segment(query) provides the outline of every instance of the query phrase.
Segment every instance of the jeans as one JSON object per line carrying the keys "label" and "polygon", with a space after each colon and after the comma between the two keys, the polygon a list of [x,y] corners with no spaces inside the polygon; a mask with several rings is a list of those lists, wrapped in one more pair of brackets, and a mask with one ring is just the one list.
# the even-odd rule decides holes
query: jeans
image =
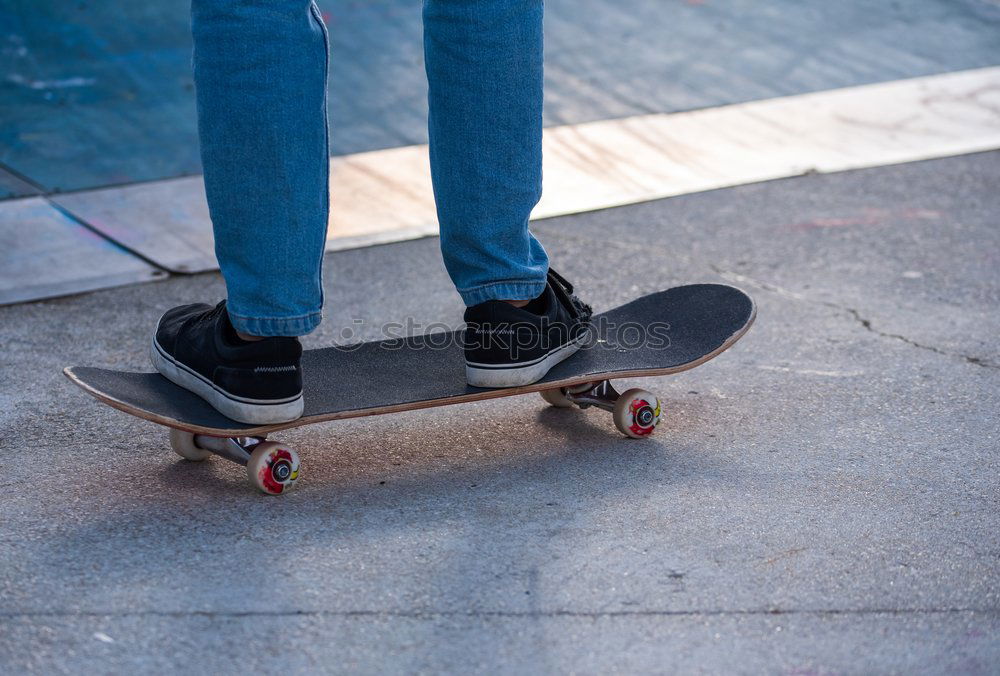
{"label": "jeans", "polygon": [[[318,9],[311,0],[192,0],[192,23],[199,132],[207,198],[214,229],[216,254],[226,283],[230,318],[238,331],[261,336],[308,334],[320,323],[323,300],[322,264],[329,209],[327,94],[328,36]],[[429,87],[429,133],[431,170],[445,266],[465,304],[473,305],[492,299],[531,299],[544,291],[548,261],[544,249],[527,228],[530,212],[541,196],[542,78],[542,0],[425,0],[423,10],[425,63]]]}

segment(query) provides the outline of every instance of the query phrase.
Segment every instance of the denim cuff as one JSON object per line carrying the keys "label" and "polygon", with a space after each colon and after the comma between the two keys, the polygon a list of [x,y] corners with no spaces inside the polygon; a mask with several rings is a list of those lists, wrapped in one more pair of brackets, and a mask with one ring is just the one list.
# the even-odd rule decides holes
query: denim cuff
{"label": "denim cuff", "polygon": [[301,336],[311,332],[320,324],[322,317],[322,311],[291,317],[248,317],[235,314],[230,307],[228,313],[232,324],[237,331],[250,335],[266,337],[275,336]]}
{"label": "denim cuff", "polygon": [[543,293],[547,283],[544,278],[538,281],[516,280],[508,280],[457,290],[467,306],[472,306],[491,300],[532,300]]}

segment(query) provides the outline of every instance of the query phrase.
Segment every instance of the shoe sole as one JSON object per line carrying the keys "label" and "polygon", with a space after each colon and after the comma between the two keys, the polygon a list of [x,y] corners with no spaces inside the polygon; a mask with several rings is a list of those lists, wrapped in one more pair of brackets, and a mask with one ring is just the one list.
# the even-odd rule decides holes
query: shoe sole
{"label": "shoe sole", "polygon": [[586,338],[586,333],[581,338],[566,344],[545,356],[527,364],[491,365],[466,362],[466,379],[468,384],[475,387],[491,388],[514,387],[532,384],[542,378],[556,365],[578,351]]}
{"label": "shoe sole", "polygon": [[150,358],[155,369],[162,375],[177,385],[198,395],[223,415],[239,422],[254,425],[276,424],[295,420],[302,416],[304,408],[304,400],[301,393],[297,397],[278,400],[261,400],[239,397],[222,389],[196,372],[169,356],[159,345],[154,334],[150,351]]}

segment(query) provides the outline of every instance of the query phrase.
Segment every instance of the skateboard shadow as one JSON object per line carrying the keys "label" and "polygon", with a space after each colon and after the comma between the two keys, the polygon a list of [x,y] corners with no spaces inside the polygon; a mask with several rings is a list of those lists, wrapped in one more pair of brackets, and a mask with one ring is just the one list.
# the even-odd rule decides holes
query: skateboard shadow
{"label": "skateboard shadow", "polygon": [[[397,602],[410,609],[499,608],[528,613],[565,602],[558,580],[582,574],[588,560],[608,556],[608,542],[634,529],[657,532],[657,541],[669,540],[671,524],[685,517],[674,512],[668,493],[678,484],[721,480],[724,474],[713,460],[667,426],[663,435],[646,440],[624,439],[607,417],[595,412],[541,408],[533,415],[514,399],[444,408],[434,417],[418,412],[311,426],[283,434],[285,442],[304,450],[304,482],[287,496],[272,499],[250,490],[240,467],[214,458],[200,464],[173,460],[168,449],[145,448],[164,468],[151,482],[118,485],[119,497],[107,513],[30,544],[34,560],[66,567],[70,551],[78,584],[68,586],[61,602],[78,608],[116,609],[130,597],[142,608],[296,612],[338,608],[348,612],[377,610]],[[281,598],[262,596],[261,580],[282,579]],[[609,583],[599,575],[587,583]],[[96,484],[87,490],[109,490]]]}

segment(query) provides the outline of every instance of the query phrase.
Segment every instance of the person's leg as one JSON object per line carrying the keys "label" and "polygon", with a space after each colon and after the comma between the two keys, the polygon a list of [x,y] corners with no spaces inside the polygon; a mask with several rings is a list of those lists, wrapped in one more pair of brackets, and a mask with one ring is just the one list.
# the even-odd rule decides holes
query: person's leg
{"label": "person's leg", "polygon": [[168,379],[202,397],[224,415],[244,423],[265,424],[293,420],[303,413],[300,336],[314,329],[321,319],[322,297],[321,271],[328,212],[328,148],[326,111],[327,37],[319,12],[311,0],[192,0],[192,24],[199,131],[207,197],[214,229],[216,252],[229,298],[215,306],[195,303],[170,309],[159,319],[149,352],[154,368]]}
{"label": "person's leg", "polygon": [[441,246],[446,268],[465,303],[470,306],[492,299],[534,299],[545,290],[548,260],[544,250],[528,229],[529,214],[541,196],[541,154],[543,87],[542,0],[425,0],[423,12],[425,58],[429,89],[429,133],[432,176],[441,233]]}
{"label": "person's leg", "polygon": [[543,0],[424,0],[424,42],[429,91],[429,128],[431,169],[441,233],[441,247],[447,270],[466,304],[464,342],[467,383],[482,387],[508,387],[533,383],[580,348],[592,310],[573,295],[572,285],[549,269],[546,252],[528,229],[529,215],[541,196],[542,162],[543,54]]}
{"label": "person's leg", "polygon": [[312,330],[320,323],[322,303],[321,269],[328,218],[328,140],[326,107],[328,46],[325,28],[313,0],[192,0],[192,24],[198,125],[207,197],[214,229],[216,254],[227,286],[229,317],[237,331],[258,336],[300,336]]}

